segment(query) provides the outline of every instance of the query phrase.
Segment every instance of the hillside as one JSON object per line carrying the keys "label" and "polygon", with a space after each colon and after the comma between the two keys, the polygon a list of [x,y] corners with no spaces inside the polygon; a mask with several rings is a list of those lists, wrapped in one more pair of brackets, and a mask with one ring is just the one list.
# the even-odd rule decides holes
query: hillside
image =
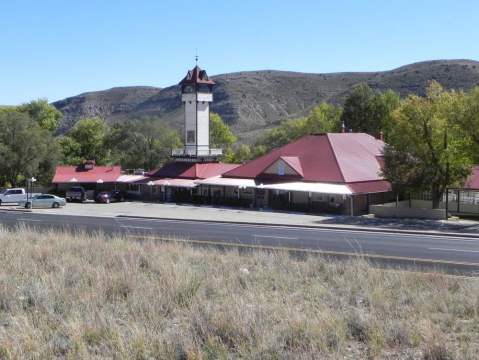
{"label": "hillside", "polygon": [[88,92],[53,103],[64,115],[63,121],[61,125],[62,132],[66,131],[74,125],[78,119],[90,116],[96,116],[111,120],[121,114],[134,112],[136,107],[152,96],[160,92],[160,88],[141,86],[134,86],[130,87],[118,87],[102,91]]}
{"label": "hillside", "polygon": [[[243,138],[256,132],[272,126],[285,119],[304,115],[315,105],[325,101],[341,105],[348,93],[355,84],[366,82],[373,88],[379,90],[392,89],[404,96],[411,93],[424,94],[428,81],[436,80],[449,89],[468,89],[479,84],[479,62],[470,60],[438,60],[407,65],[390,71],[378,72],[354,72],[319,74],[313,74],[267,70],[224,74],[212,77],[217,83],[214,92],[214,102],[211,109],[220,114],[238,135]],[[178,128],[182,126],[182,116],[179,87],[176,85],[162,89],[151,87],[125,87],[82,94],[53,103],[65,115],[61,131],[66,131],[79,119],[86,116],[102,116],[109,121],[113,121],[150,116],[159,116],[167,123]]]}

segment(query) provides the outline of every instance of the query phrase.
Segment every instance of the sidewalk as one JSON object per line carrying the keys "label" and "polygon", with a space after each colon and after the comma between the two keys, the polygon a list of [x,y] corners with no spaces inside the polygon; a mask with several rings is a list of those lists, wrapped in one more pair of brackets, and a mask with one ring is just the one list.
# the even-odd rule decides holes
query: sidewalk
{"label": "sidewalk", "polygon": [[479,221],[467,220],[431,220],[409,219],[383,219],[366,216],[353,217],[345,216],[331,216],[311,215],[300,213],[276,212],[265,210],[250,210],[218,207],[151,203],[132,202],[105,204],[97,204],[92,202],[83,204],[69,203],[65,208],[55,209],[33,209],[34,213],[59,214],[82,216],[115,217],[121,216],[206,221],[233,222],[259,224],[337,228],[406,231],[436,232],[447,233],[479,234]]}

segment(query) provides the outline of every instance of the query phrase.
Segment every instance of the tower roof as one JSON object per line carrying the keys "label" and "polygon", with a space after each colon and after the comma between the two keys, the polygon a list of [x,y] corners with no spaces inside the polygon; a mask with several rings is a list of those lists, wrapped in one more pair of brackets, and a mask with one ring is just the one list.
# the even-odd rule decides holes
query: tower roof
{"label": "tower roof", "polygon": [[197,84],[201,84],[214,85],[215,83],[214,81],[210,80],[205,70],[202,70],[198,65],[193,68],[193,69],[188,71],[187,74],[179,84],[181,85],[192,84],[192,85]]}

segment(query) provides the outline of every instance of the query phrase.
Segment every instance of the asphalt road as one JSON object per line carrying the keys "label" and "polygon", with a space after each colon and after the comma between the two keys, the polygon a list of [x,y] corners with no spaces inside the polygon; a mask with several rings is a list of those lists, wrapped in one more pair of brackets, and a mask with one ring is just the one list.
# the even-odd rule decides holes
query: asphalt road
{"label": "asphalt road", "polygon": [[406,234],[350,230],[301,228],[284,226],[253,225],[191,221],[127,218],[118,217],[114,218],[27,213],[4,211],[0,211],[0,222],[8,227],[14,227],[21,224],[41,229],[56,228],[72,230],[99,231],[109,234],[121,233],[133,239],[140,239],[146,237],[158,237],[173,240],[185,240],[193,242],[218,246],[230,246],[273,248],[286,248],[300,253],[308,251],[321,252],[331,256],[363,256],[377,262],[403,265],[408,264],[420,267],[436,267],[459,272],[479,273],[479,237],[475,239],[440,235]]}

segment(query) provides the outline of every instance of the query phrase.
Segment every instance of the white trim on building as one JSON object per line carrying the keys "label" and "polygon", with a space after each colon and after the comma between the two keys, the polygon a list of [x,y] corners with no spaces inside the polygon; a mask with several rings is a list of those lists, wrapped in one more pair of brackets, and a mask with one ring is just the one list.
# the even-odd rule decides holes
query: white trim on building
{"label": "white trim on building", "polygon": [[314,182],[288,182],[286,183],[279,183],[263,185],[263,184],[258,185],[257,188],[264,189],[273,190],[294,191],[305,192],[318,193],[329,194],[350,195],[352,194],[351,190],[345,185],[339,184],[334,184]]}

